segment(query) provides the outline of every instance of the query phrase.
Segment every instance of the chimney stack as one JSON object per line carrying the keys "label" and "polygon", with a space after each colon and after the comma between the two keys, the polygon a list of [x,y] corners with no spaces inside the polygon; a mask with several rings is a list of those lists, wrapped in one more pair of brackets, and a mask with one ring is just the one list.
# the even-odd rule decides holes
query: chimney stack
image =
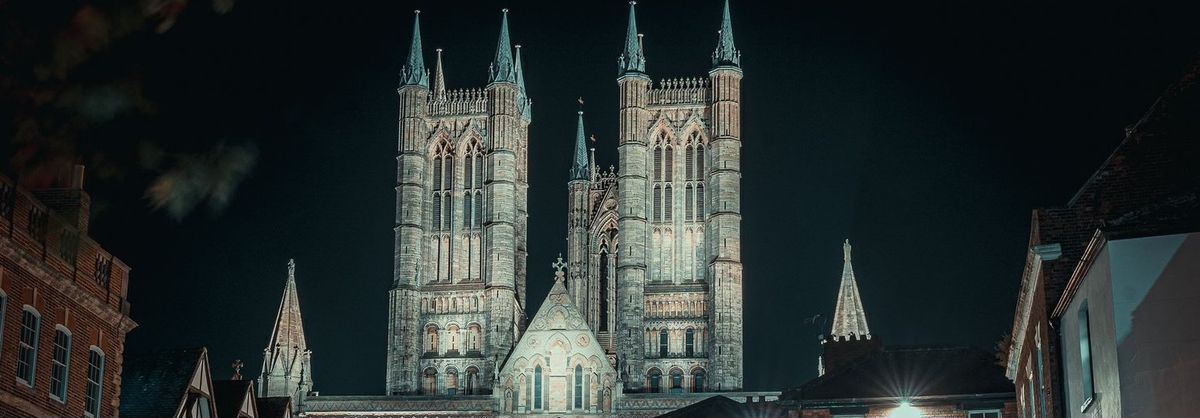
{"label": "chimney stack", "polygon": [[71,167],[63,169],[52,185],[48,188],[31,191],[39,200],[78,230],[80,236],[87,236],[90,211],[90,197],[83,189],[85,174],[85,165],[76,164]]}

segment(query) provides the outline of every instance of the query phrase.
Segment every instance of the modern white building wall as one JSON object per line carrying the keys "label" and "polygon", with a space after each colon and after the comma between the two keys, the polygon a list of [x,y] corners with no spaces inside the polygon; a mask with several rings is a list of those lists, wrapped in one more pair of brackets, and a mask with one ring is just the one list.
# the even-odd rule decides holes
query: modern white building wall
{"label": "modern white building wall", "polygon": [[[1061,329],[1067,416],[1074,417],[1162,418],[1194,416],[1200,408],[1200,335],[1194,332],[1196,319],[1200,317],[1200,232],[1108,241],[1098,253],[1062,315]],[[1085,347],[1089,348],[1094,393],[1090,394],[1086,384]],[[1085,318],[1087,322],[1087,341],[1081,338]],[[1090,396],[1091,404],[1084,408],[1085,402]]]}

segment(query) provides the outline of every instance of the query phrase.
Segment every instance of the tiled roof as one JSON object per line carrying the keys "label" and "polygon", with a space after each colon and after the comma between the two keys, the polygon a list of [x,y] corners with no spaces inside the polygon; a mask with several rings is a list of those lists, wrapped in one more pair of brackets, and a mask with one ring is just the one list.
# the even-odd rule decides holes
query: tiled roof
{"label": "tiled roof", "polygon": [[124,418],[160,418],[173,416],[185,399],[190,379],[196,370],[205,350],[204,348],[191,348],[158,351],[136,355],[127,355],[124,360],[122,375],[122,386],[120,408],[120,416]]}
{"label": "tiled roof", "polygon": [[266,397],[257,399],[257,406],[259,414],[259,418],[284,418],[292,398],[284,396],[282,397]]}
{"label": "tiled roof", "polygon": [[249,392],[252,381],[248,380],[217,380],[213,382],[213,399],[216,404],[217,413],[216,417],[221,418],[237,418],[245,399]]}
{"label": "tiled roof", "polygon": [[741,403],[724,396],[717,395],[665,414],[658,416],[658,418],[718,418],[741,417],[772,418],[783,418],[788,416],[786,410],[781,408],[774,402]]}
{"label": "tiled roof", "polygon": [[836,371],[825,374],[781,395],[780,400],[806,401],[857,398],[893,398],[927,396],[945,396],[1014,393],[1014,385],[1004,376],[1004,369],[998,365],[992,352],[965,347],[916,346],[912,347],[889,347]]}

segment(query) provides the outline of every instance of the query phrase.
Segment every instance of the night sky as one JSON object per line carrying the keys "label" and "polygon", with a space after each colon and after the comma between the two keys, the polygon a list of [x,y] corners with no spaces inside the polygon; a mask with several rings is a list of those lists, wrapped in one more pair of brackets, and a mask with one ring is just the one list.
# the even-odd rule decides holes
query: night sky
{"label": "night sky", "polygon": [[[803,319],[832,313],[841,270],[841,240],[851,239],[858,281],[872,333],[888,344],[967,344],[989,349],[1010,327],[1033,207],[1064,204],[1160,93],[1200,51],[1195,5],[1138,2],[950,1],[938,4],[735,0],[732,5],[735,39],[743,54],[743,235],[745,312],[746,388],[779,390],[815,376],[819,328]],[[604,167],[616,163],[616,63],[625,30],[626,2],[597,2],[310,2],[241,0],[226,14],[215,13],[210,3],[192,2],[169,31],[136,35],[99,55],[104,71],[135,74],[154,110],[116,119],[89,132],[120,153],[139,148],[134,141],[149,141],[174,150],[205,150],[217,143],[257,150],[253,167],[221,211],[202,206],[179,220],[151,207],[145,189],[160,171],[136,168],[89,175],[88,188],[95,201],[92,236],[133,268],[129,298],[138,327],[127,336],[127,351],[203,345],[210,349],[215,378],[228,378],[233,359],[246,361],[245,374],[256,378],[286,277],[287,259],[294,257],[315,386],[323,394],[379,394],[383,393],[387,304],[391,280],[398,74],[410,40],[413,8],[420,8],[426,61],[432,68],[435,48],[444,48],[448,88],[483,87],[495,47],[501,8],[509,6],[513,41],[522,45],[527,89],[534,102],[530,139],[529,314],[535,312],[552,282],[551,262],[566,246],[566,183],[579,96],[586,100],[587,131],[598,138],[598,159]],[[645,0],[637,8],[651,78],[706,76],[717,37],[721,0],[685,1]],[[81,160],[93,162],[103,147],[81,146]],[[44,12],[63,21],[72,8]]]}

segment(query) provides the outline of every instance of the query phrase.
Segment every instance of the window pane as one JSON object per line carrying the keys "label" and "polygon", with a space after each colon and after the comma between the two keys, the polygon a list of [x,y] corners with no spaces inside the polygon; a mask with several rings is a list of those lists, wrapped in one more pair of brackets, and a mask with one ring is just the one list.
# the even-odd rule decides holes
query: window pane
{"label": "window pane", "polygon": [[40,318],[30,310],[24,310],[23,313],[17,363],[17,377],[27,385],[32,386],[34,382],[36,363],[38,336],[40,324]]}
{"label": "window pane", "polygon": [[70,346],[70,335],[61,330],[56,330],[55,336],[50,393],[61,401],[65,401],[66,397],[66,385],[68,374],[68,369]]}
{"label": "window pane", "polygon": [[674,168],[673,161],[673,149],[669,147],[664,150],[665,156],[665,164],[664,169],[665,181],[669,182],[673,180],[673,172]]}
{"label": "window pane", "polygon": [[104,364],[104,359],[102,354],[94,349],[89,352],[89,358],[87,382],[87,389],[85,399],[85,411],[93,416],[99,416],[102,384],[102,379]]}

